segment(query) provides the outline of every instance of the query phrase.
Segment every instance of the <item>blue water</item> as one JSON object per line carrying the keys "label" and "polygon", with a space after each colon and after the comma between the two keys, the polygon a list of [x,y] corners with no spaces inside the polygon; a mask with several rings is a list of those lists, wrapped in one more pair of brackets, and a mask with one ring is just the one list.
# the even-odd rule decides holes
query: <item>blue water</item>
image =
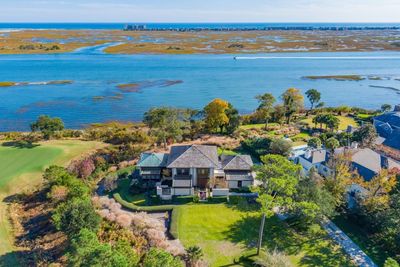
{"label": "blue water", "polygon": [[[400,88],[400,63],[400,53],[391,52],[323,53],[279,53],[250,56],[246,55],[237,55],[239,59],[233,60],[233,55],[112,55],[102,54],[99,46],[68,54],[48,55],[0,55],[0,81],[33,82],[59,80],[74,80],[72,85],[38,85],[7,87],[0,87],[0,130],[29,130],[29,124],[42,114],[61,117],[64,121],[67,127],[78,128],[94,122],[101,122],[113,120],[130,121],[140,121],[145,110],[157,106],[169,106],[201,108],[211,100],[218,97],[228,100],[243,113],[251,112],[257,107],[257,101],[253,98],[260,93],[271,92],[278,98],[284,90],[290,87],[300,88],[304,92],[312,87],[322,92],[322,101],[331,106],[348,105],[378,109],[383,103],[396,104],[400,103],[400,94],[393,90],[369,87],[373,85]],[[340,74],[380,75],[384,80],[344,81],[332,81],[324,80],[312,81],[301,78],[307,75],[338,75]],[[154,82],[154,86],[143,88],[141,92],[121,92],[116,88],[116,84],[133,82],[146,83]],[[182,80],[182,83],[169,86],[158,86],[165,80],[170,81]],[[93,100],[94,96],[105,96],[103,100]]]}
{"label": "blue water", "polygon": [[145,24],[149,29],[156,28],[172,29],[185,28],[251,28],[258,27],[256,28],[273,27],[395,27],[393,26],[399,27],[400,23],[157,23],[135,22],[128,22],[126,23],[0,23],[0,29],[65,29],[69,30],[88,29],[106,29],[110,30],[117,29],[123,29],[124,25],[129,24],[137,24],[141,25]]}

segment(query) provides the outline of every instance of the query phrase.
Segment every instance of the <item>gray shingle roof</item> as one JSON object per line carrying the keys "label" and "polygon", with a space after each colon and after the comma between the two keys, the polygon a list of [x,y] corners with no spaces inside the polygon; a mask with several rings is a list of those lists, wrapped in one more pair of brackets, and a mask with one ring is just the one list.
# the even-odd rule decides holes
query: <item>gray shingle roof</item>
{"label": "gray shingle roof", "polygon": [[251,170],[252,166],[253,166],[253,162],[250,156],[248,155],[221,155],[221,160],[222,168],[225,170]]}
{"label": "gray shingle roof", "polygon": [[327,151],[324,149],[320,149],[316,150],[312,150],[310,155],[308,158],[308,153],[305,154],[300,156],[302,157],[308,161],[313,164],[322,163],[320,162],[325,162],[327,159]]}
{"label": "gray shingle roof", "polygon": [[137,165],[139,167],[166,167],[167,162],[168,158],[168,154],[162,153],[142,153],[139,161]]}
{"label": "gray shingle roof", "polygon": [[365,180],[369,180],[378,173],[384,168],[392,169],[393,168],[400,168],[400,164],[396,162],[389,158],[385,158],[378,153],[368,148],[364,148],[366,149],[361,149],[355,152],[352,157],[352,163],[359,173]]}
{"label": "gray shingle roof", "polygon": [[190,146],[175,146],[171,147],[170,155],[168,159],[167,166],[169,168],[217,168],[219,164],[218,159],[217,148],[216,146],[198,145],[192,145]]}

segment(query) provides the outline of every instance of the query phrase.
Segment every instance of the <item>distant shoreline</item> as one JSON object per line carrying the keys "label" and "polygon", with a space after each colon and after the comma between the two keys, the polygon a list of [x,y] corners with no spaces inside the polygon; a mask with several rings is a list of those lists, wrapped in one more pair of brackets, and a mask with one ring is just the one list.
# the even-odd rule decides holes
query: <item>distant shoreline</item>
{"label": "distant shoreline", "polygon": [[396,23],[162,23],[140,22],[106,23],[6,23],[0,23],[0,31],[5,30],[97,30],[121,30],[127,25],[146,25],[146,31],[192,31],[213,30],[217,31],[236,30],[306,30],[375,30],[400,30],[400,22]]}

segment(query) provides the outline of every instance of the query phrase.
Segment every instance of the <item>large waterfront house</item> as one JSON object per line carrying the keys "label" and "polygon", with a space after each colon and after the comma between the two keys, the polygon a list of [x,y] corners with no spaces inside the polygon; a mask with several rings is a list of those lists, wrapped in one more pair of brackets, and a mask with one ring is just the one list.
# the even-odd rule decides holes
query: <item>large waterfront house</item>
{"label": "large waterfront house", "polygon": [[396,105],[393,111],[385,113],[374,118],[374,125],[380,137],[380,142],[376,145],[377,149],[395,159],[400,160],[400,105]]}
{"label": "large waterfront house", "polygon": [[139,175],[144,180],[156,182],[157,192],[163,199],[167,199],[173,196],[193,195],[196,190],[203,192],[210,191],[215,195],[223,195],[228,193],[230,189],[234,189],[251,186],[254,181],[254,174],[252,170],[253,163],[251,157],[247,155],[218,155],[216,146],[202,145],[180,145],[176,146],[172,146],[169,153],[143,153],[137,165],[139,169]]}

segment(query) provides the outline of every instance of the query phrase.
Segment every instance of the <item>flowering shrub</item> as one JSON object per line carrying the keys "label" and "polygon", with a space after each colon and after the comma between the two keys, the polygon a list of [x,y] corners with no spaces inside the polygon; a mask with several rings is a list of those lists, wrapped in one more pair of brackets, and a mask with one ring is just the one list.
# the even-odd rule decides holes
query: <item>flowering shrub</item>
{"label": "flowering shrub", "polygon": [[185,249],[179,240],[168,240],[166,233],[167,230],[162,220],[154,217],[144,212],[135,213],[122,210],[121,205],[114,200],[107,197],[101,197],[95,196],[92,200],[95,206],[99,207],[98,213],[101,217],[109,221],[116,223],[122,227],[142,234],[147,237],[148,242],[151,247],[155,247],[163,249],[175,256],[185,254]]}

